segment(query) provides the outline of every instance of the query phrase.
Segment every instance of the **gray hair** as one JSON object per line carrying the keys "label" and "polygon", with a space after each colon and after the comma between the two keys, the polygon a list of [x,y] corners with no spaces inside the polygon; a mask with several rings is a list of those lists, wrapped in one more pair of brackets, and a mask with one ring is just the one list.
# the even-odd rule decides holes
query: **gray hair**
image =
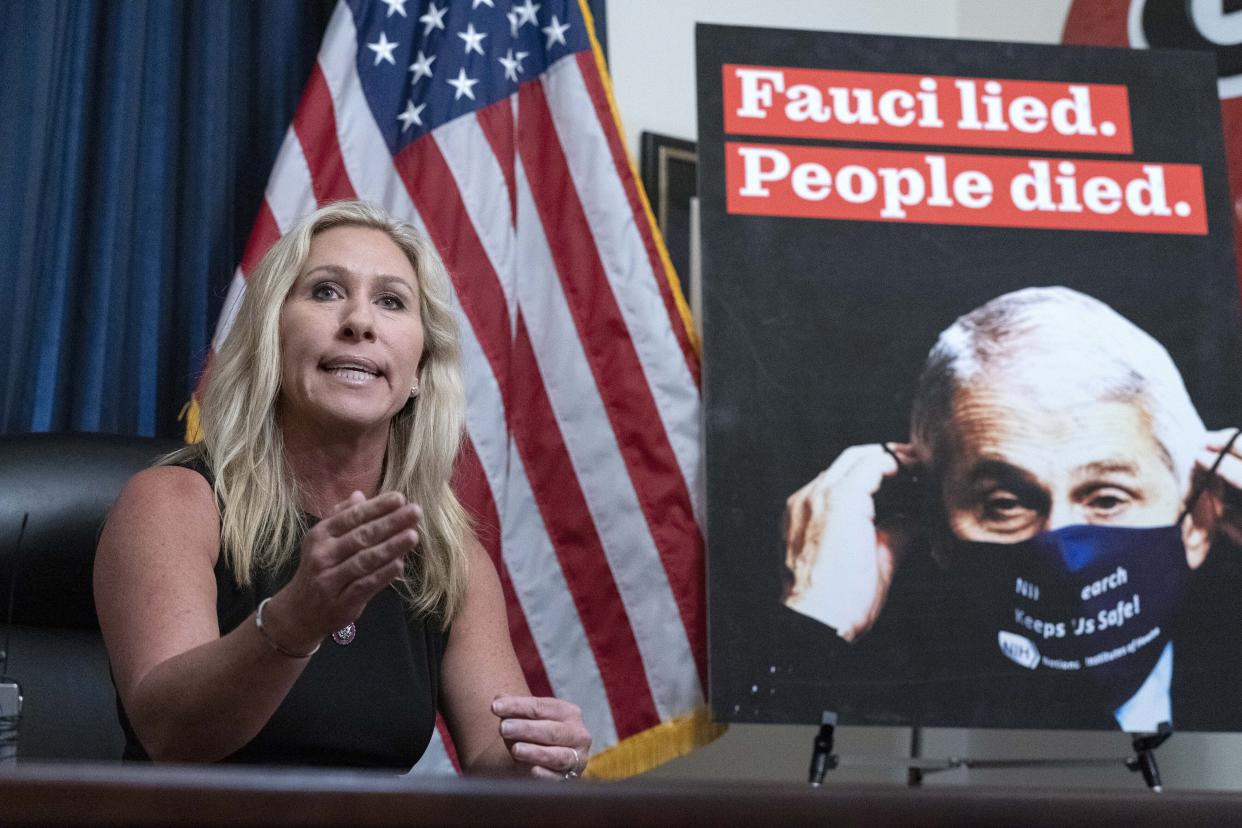
{"label": "gray hair", "polygon": [[1003,294],[959,318],[942,333],[931,350],[916,391],[911,418],[911,434],[918,454],[936,467],[936,457],[944,451],[956,392],[974,383],[1003,382],[1029,391],[1028,399],[1050,399],[1062,404],[1120,401],[1138,404],[1149,417],[1152,433],[1179,485],[1187,487],[1195,456],[1205,437],[1205,428],[1173,360],[1159,342],[1101,301],[1065,287],[1035,287]]}

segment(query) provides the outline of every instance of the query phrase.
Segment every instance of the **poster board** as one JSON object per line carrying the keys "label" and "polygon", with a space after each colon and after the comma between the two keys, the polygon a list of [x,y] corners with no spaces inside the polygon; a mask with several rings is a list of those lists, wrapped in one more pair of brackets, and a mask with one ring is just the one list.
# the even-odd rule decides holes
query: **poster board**
{"label": "poster board", "polygon": [[[1000,297],[1034,286],[1091,307],[1068,315],[1043,376],[1011,404],[1019,414],[1041,408],[1032,430],[1065,421],[1059,436],[1029,436],[1048,451],[1023,465],[991,446],[1022,479],[1032,532],[988,535],[995,545],[1082,524],[1168,530],[1181,511],[1169,505],[1169,479],[1184,507],[1191,484],[1184,447],[1172,451],[1144,419],[1151,405],[1112,390],[1114,420],[1102,420],[1086,366],[1136,352],[1125,337],[1155,338],[1208,430],[1242,425],[1238,296],[1213,62],[1210,55],[972,42],[700,25],[697,30],[711,696],[714,716],[726,721],[812,723],[832,709],[844,724],[1115,729],[1170,718],[1179,730],[1233,730],[1242,725],[1242,564],[1226,532],[1213,530],[1210,552],[1143,554],[1114,550],[1124,532],[1085,531],[1100,568],[1072,571],[1062,532],[1056,567],[1037,567],[1016,546],[989,557],[970,533],[960,538],[961,504],[946,494],[950,468],[961,466],[957,390],[934,416],[920,455],[910,418],[929,350],[956,319]],[[887,592],[868,621],[797,598],[848,577],[829,567],[811,587],[787,543],[787,503],[852,447],[863,447],[871,463],[892,464],[867,508],[908,519]],[[1116,510],[1159,501],[1150,490],[1089,500],[1058,476],[1091,460],[1052,456],[1086,435],[1100,446],[1128,428],[1132,442],[1167,458],[1161,506],[1127,521]],[[1007,378],[1026,369],[1023,355],[1040,349],[1021,340],[1012,359],[983,373]],[[1125,539],[1121,546],[1185,542],[1167,530],[1157,539]],[[1017,507],[992,493],[988,515]],[[1067,348],[1081,333],[1081,360],[1066,359]],[[1067,503],[1080,509],[1072,519],[1050,514]],[[1081,596],[1073,609],[1055,598]]]}

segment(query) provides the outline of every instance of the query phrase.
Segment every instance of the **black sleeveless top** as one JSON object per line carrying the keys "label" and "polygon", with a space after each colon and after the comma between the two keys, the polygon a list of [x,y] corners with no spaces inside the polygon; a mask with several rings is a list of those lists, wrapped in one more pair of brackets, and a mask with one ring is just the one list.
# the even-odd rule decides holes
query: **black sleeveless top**
{"label": "black sleeveless top", "polygon": [[[357,634],[351,643],[342,647],[327,637],[272,716],[253,740],[222,762],[251,764],[388,768],[405,771],[415,764],[428,746],[435,721],[441,661],[448,638],[436,618],[413,618],[398,592],[390,586],[372,599],[356,622]],[[238,587],[222,550],[214,570],[217,590],[217,615],[222,636],[248,620],[260,601],[274,594],[291,578],[297,561],[275,576],[257,575],[249,589]],[[132,728],[118,695],[117,710],[126,739],[125,760],[150,760]],[[186,465],[211,480],[210,472],[199,462]]]}

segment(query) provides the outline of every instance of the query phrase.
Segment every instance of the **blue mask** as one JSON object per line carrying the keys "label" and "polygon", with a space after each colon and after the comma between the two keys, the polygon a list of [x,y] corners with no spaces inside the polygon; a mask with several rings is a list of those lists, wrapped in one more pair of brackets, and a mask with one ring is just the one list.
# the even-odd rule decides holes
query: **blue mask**
{"label": "blue mask", "polygon": [[1052,703],[1113,713],[1135,694],[1151,674],[1166,647],[1189,580],[1190,572],[1181,527],[1241,432],[1239,428],[1191,492],[1186,507],[1173,525],[1153,528],[1078,525],[1047,532],[1021,542],[1009,544],[958,541],[958,575],[975,600],[970,646],[986,663],[1008,665],[1010,670],[1039,676],[1030,687],[1057,694]]}
{"label": "blue mask", "polygon": [[1018,544],[959,542],[960,561],[980,592],[980,647],[1001,655],[1019,667],[1053,680],[1071,694],[1076,686],[1114,711],[1135,693],[1154,668],[1166,645],[1190,574],[1179,521],[1178,525],[1150,528],[1079,525],[1042,533]]}

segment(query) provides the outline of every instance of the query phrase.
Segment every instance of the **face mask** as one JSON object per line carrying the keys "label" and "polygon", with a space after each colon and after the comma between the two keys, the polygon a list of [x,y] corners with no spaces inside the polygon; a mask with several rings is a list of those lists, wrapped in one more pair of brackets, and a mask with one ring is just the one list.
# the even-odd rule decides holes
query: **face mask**
{"label": "face mask", "polygon": [[966,641],[984,669],[994,666],[993,675],[1030,674],[1029,695],[1051,694],[1047,704],[1080,711],[1089,708],[1108,718],[1140,689],[1164,653],[1190,575],[1181,526],[1242,430],[1236,432],[1188,498],[1187,506],[1174,525],[1149,529],[1080,524],[1045,533],[1018,543],[1006,544],[958,541],[957,571],[973,608]]}
{"label": "face mask", "polygon": [[1150,674],[1170,640],[1172,622],[1181,603],[1189,573],[1180,524],[1149,529],[1082,525],[1046,532],[1022,542],[1010,544],[962,542],[959,548],[962,571],[972,572],[979,628],[970,633],[980,649],[1008,662],[1008,669],[1038,674],[1063,699],[1105,706],[1099,713],[1110,713],[1132,697]]}

